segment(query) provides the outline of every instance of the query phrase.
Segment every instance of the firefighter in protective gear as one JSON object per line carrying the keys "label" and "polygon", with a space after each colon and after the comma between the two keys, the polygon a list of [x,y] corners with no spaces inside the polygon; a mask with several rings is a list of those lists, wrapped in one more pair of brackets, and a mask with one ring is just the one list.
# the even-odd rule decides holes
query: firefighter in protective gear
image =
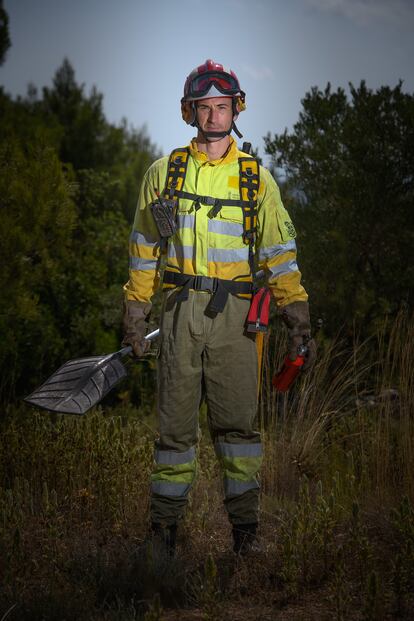
{"label": "firefighter in protective gear", "polygon": [[132,345],[138,356],[145,347],[142,341],[153,295],[160,283],[160,260],[164,255],[163,294],[158,365],[159,440],[156,445],[151,485],[151,519],[154,532],[171,547],[177,525],[183,516],[188,496],[195,477],[199,404],[205,397],[212,440],[223,473],[225,504],[233,530],[235,552],[246,552],[254,541],[258,522],[259,498],[258,475],[262,459],[261,437],[254,425],[257,407],[257,354],[254,335],[245,330],[252,294],[253,272],[264,269],[271,294],[288,327],[290,355],[294,358],[297,345],[306,343],[308,348],[307,367],[311,366],[315,357],[315,347],[311,337],[307,299],[296,260],[295,229],[282,203],[278,187],[269,171],[239,149],[230,134],[233,130],[239,135],[234,121],[245,106],[245,95],[234,72],[209,59],[188,75],[181,104],[183,119],[198,130],[190,144],[153,163],[145,175],[140,192],[130,242],[130,278],[125,287],[125,335],[123,343]]}

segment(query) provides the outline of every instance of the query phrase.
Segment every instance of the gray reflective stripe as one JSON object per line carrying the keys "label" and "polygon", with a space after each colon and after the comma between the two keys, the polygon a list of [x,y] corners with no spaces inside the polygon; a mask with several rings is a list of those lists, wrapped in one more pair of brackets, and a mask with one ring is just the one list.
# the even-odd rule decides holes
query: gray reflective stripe
{"label": "gray reflective stripe", "polygon": [[194,229],[194,225],[195,219],[194,215],[184,214],[178,214],[177,216],[177,220],[178,228],[187,228]]}
{"label": "gray reflective stripe", "polygon": [[208,248],[208,262],[233,262],[248,261],[249,252],[248,245],[243,248],[237,249],[224,249]]}
{"label": "gray reflective stripe", "polygon": [[217,220],[209,220],[208,225],[208,232],[214,233],[223,234],[236,237],[241,237],[243,233],[243,225],[241,224],[230,222],[225,222]]}
{"label": "gray reflective stripe", "polygon": [[135,230],[131,232],[130,238],[130,242],[132,243],[136,243],[145,246],[153,246],[160,241],[158,240],[160,239],[153,239],[149,237],[145,237],[144,234],[141,233]]}
{"label": "gray reflective stripe", "polygon": [[245,492],[250,490],[259,488],[259,482],[255,479],[251,481],[240,481],[235,479],[225,478],[224,481],[224,490],[226,496],[239,495]]}
{"label": "gray reflective stripe", "polygon": [[291,272],[298,271],[298,266],[296,260],[292,259],[276,266],[266,268],[271,272],[271,276],[269,277],[269,281],[274,278]]}
{"label": "gray reflective stripe", "polygon": [[158,449],[155,450],[154,458],[157,464],[172,465],[178,465],[187,463],[192,462],[195,458],[195,447],[191,447],[191,448],[184,452],[162,450]]}
{"label": "gray reflective stripe", "polygon": [[245,457],[262,457],[262,443],[248,444],[240,444],[220,443],[216,443],[215,446],[216,454],[221,457],[228,457],[232,458]]}
{"label": "gray reflective stripe", "polygon": [[175,245],[172,241],[168,247],[168,255],[170,258],[185,259],[193,259],[195,250],[193,246],[183,246],[179,244]]}
{"label": "gray reflective stripe", "polygon": [[161,481],[153,481],[151,484],[151,491],[156,494],[168,496],[183,497],[187,496],[190,490],[191,485],[187,483],[173,483],[165,481],[159,480]]}
{"label": "gray reflective stripe", "polygon": [[130,256],[129,266],[131,270],[148,270],[157,269],[157,260],[149,259],[145,259],[138,257]]}
{"label": "gray reflective stripe", "polygon": [[289,242],[282,244],[278,244],[268,247],[259,249],[259,260],[262,260],[272,258],[290,251],[296,251],[296,244],[295,240],[290,240]]}

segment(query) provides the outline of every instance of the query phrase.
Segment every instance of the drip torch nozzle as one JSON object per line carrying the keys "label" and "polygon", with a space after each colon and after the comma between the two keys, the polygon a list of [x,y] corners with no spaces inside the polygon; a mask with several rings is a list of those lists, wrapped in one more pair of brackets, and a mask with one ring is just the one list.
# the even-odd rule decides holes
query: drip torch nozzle
{"label": "drip torch nozzle", "polygon": [[282,392],[286,392],[297,377],[305,361],[305,357],[308,350],[306,345],[303,344],[297,347],[297,356],[295,360],[291,360],[289,355],[286,356],[281,370],[273,376],[272,384],[277,391]]}

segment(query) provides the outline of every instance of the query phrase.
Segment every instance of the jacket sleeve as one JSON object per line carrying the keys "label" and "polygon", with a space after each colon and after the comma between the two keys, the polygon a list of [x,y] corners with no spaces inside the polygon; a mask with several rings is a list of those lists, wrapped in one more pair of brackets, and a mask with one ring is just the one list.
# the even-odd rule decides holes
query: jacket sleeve
{"label": "jacket sleeve", "polygon": [[261,187],[259,192],[256,251],[258,255],[258,268],[265,270],[268,286],[278,307],[282,307],[297,301],[307,301],[308,297],[306,292],[301,283],[301,276],[296,259],[297,252],[295,239],[296,233],[291,219],[282,202],[278,186],[268,170],[261,166],[260,170],[261,180]]}
{"label": "jacket sleeve", "polygon": [[157,189],[161,192],[165,178],[163,158],[153,164],[148,170],[144,177],[140,191],[133,225],[129,243],[129,280],[124,286],[125,295],[127,300],[134,300],[144,302],[149,302],[159,285],[160,237],[149,206],[157,198],[155,190]]}

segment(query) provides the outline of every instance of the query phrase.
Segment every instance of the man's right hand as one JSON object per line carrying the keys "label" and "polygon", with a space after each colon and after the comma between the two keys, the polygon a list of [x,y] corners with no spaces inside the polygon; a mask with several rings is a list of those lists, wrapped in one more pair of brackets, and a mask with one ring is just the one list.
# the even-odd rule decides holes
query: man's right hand
{"label": "man's right hand", "polygon": [[152,307],[151,303],[142,302],[134,300],[126,300],[124,303],[124,314],[123,321],[124,337],[122,343],[123,346],[131,345],[135,356],[140,357],[144,355],[149,349],[151,345],[150,341],[145,340],[148,324],[146,320],[150,312]]}

